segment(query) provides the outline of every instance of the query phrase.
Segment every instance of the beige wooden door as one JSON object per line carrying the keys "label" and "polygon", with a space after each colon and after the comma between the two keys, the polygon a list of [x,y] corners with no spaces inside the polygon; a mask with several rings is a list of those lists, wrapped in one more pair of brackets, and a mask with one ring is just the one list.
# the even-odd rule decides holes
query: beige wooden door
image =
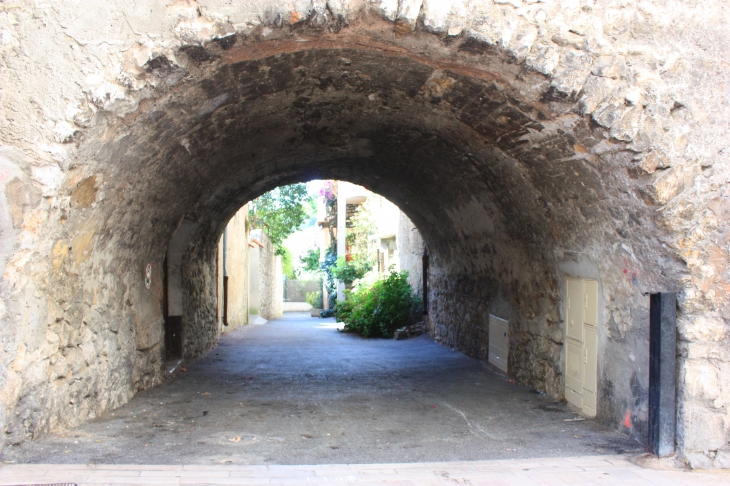
{"label": "beige wooden door", "polygon": [[583,284],[581,280],[568,279],[567,286],[566,361],[566,372],[565,376],[566,384],[565,394],[566,400],[578,408],[582,408],[583,368],[582,364],[583,360]]}
{"label": "beige wooden door", "polygon": [[566,364],[565,377],[566,381],[565,392],[566,399],[588,416],[595,416],[597,408],[597,310],[598,284],[594,281],[575,279],[567,279],[566,328]]}
{"label": "beige wooden door", "polygon": [[594,281],[586,280],[584,283],[584,298],[585,302],[584,309],[583,334],[584,338],[583,362],[584,376],[583,382],[582,403],[582,409],[583,413],[591,417],[596,416],[597,404],[597,352],[598,290],[598,284]]}

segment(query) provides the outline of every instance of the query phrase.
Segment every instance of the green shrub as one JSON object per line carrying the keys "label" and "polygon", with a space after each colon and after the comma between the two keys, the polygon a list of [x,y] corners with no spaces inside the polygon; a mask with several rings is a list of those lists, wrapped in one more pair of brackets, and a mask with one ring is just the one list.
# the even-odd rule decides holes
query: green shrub
{"label": "green shrub", "polygon": [[321,290],[318,291],[308,292],[306,296],[306,300],[313,308],[318,309],[323,309],[323,295]]}
{"label": "green shrub", "polygon": [[311,272],[320,272],[320,252],[319,248],[309,249],[306,255],[302,257],[300,255],[300,261],[304,270]]}
{"label": "green shrub", "polygon": [[366,337],[391,337],[396,329],[410,325],[412,312],[421,305],[421,299],[414,294],[412,288],[408,282],[408,272],[404,271],[399,272],[391,271],[387,276],[369,285],[361,285],[351,291],[347,291],[345,301],[336,303],[336,314],[339,320],[345,323],[345,330],[358,333]]}
{"label": "green shrub", "polygon": [[369,262],[362,260],[347,261],[345,257],[338,255],[335,266],[332,269],[332,274],[334,278],[341,281],[347,285],[351,284],[356,280],[362,278],[367,272],[371,270],[372,266]]}

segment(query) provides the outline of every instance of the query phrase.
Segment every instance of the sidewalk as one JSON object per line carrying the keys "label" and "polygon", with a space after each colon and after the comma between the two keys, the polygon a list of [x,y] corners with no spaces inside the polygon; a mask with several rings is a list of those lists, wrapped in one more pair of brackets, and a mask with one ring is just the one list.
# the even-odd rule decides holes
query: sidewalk
{"label": "sidewalk", "polygon": [[0,467],[0,485],[45,485],[63,483],[82,485],[120,485],[135,484],[166,485],[171,484],[219,485],[294,484],[417,486],[455,485],[488,486],[572,485],[671,486],[711,486],[730,485],[730,471],[693,471],[645,469],[629,462],[627,457],[614,455],[565,458],[430,463],[296,466],[264,465],[243,466],[235,465],[159,465],[4,465]]}

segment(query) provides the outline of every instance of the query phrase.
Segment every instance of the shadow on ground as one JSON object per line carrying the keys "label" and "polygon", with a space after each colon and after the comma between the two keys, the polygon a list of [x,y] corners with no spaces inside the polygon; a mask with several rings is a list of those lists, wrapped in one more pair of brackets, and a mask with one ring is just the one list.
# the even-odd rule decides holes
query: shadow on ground
{"label": "shadow on ground", "polygon": [[141,392],[125,406],[74,429],[61,432],[15,447],[6,447],[2,460],[23,463],[215,464],[305,464],[452,461],[593,455],[643,451],[643,446],[592,421],[579,419],[569,408],[526,387],[510,383],[508,377],[490,365],[437,344],[424,335],[407,341],[369,340],[339,332],[333,320],[311,318],[304,314],[292,313],[263,325],[240,328],[222,336],[219,345],[162,386]]}

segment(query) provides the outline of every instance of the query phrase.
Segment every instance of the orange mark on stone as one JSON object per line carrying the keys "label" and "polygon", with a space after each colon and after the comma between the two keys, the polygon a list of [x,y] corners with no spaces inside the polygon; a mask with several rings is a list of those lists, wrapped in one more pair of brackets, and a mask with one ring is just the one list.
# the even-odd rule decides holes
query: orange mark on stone
{"label": "orange mark on stone", "polygon": [[301,15],[299,12],[295,11],[291,11],[290,14],[290,24],[292,24],[292,25],[300,21],[301,19]]}
{"label": "orange mark on stone", "polygon": [[579,153],[587,153],[588,151],[589,150],[585,147],[579,144],[574,144],[574,150]]}
{"label": "orange mark on stone", "polygon": [[625,416],[623,425],[627,428],[631,428],[631,414],[629,410],[627,410]]}

